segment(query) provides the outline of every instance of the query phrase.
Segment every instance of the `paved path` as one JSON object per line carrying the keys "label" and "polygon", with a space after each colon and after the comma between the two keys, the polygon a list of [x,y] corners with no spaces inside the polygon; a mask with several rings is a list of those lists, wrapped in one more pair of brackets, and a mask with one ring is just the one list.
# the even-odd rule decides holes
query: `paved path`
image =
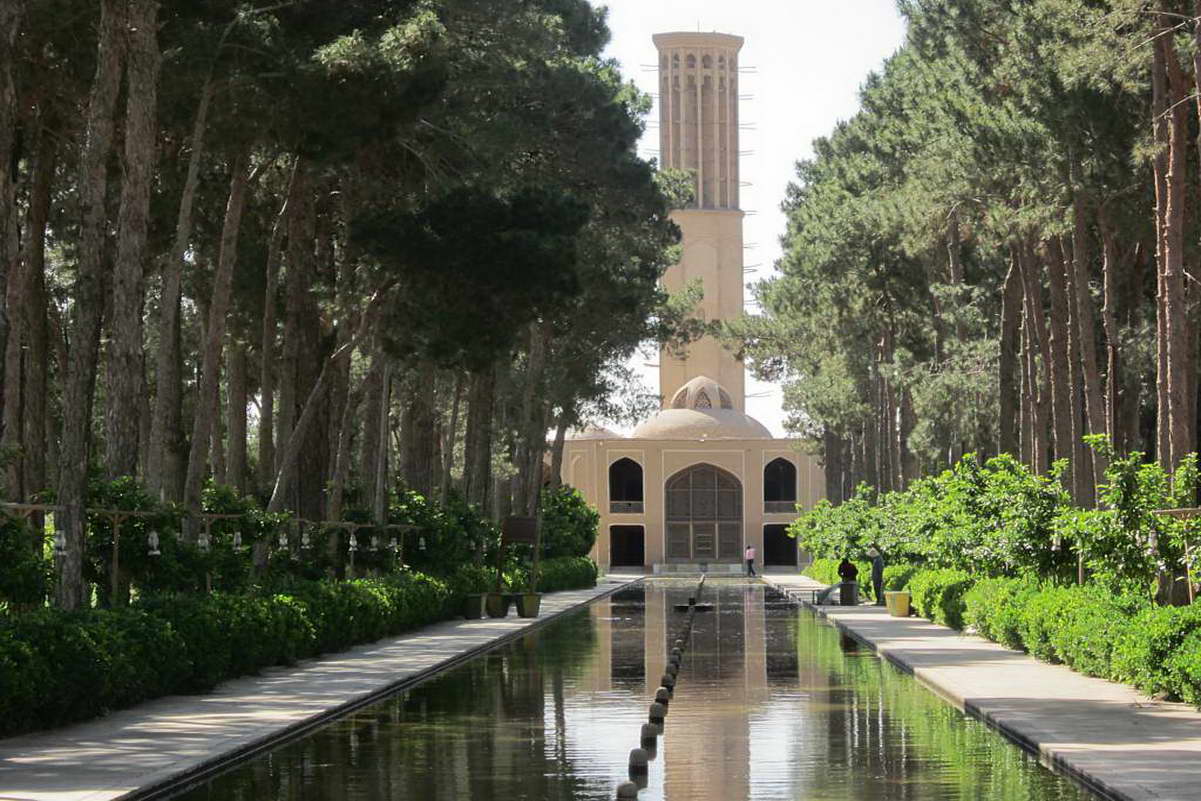
{"label": "paved path", "polygon": [[523,632],[530,627],[624,586],[637,576],[604,576],[594,589],[544,595],[540,619],[532,620],[511,616],[499,620],[449,621],[290,668],[271,669],[262,675],[231,680],[207,695],[165,697],[102,718],[43,733],[0,740],[0,801],[100,801],[141,797],[155,786],[224,762],[234,755],[262,747],[372,699],[403,683]]}
{"label": "paved path", "polygon": [[[892,618],[880,607],[822,606],[815,610],[834,624],[874,647],[880,654],[907,671],[961,709],[989,723],[1095,789],[1116,799],[1190,801],[1201,799],[1201,713],[1183,704],[1156,702],[1123,685],[1078,674],[1065,667],[1044,663],[976,636],[969,636],[919,618]],[[765,580],[807,602],[810,590],[824,586],[804,576],[767,575]]]}

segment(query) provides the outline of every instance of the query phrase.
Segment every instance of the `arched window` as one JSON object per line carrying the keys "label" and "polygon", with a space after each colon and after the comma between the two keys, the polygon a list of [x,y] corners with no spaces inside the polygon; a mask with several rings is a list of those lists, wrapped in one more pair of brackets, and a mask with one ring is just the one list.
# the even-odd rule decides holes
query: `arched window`
{"label": "arched window", "polygon": [[696,56],[693,54],[688,54],[686,58],[686,64],[687,68],[691,69],[695,69],[697,64]]}
{"label": "arched window", "polygon": [[609,466],[610,513],[634,513],[639,514],[643,512],[643,471],[641,465],[629,458],[621,458]]}
{"label": "arched window", "polygon": [[709,55],[704,55],[702,58],[702,64],[703,68],[708,69],[712,69],[712,57]]}
{"label": "arched window", "polygon": [[770,513],[786,513],[794,511],[797,497],[797,474],[796,467],[788,460],[781,457],[773,460],[764,468],[764,511]]}
{"label": "arched window", "polygon": [[742,485],[734,475],[709,464],[698,464],[684,470],[669,479],[666,484],[667,559],[677,561],[699,561],[720,560],[734,562],[740,561],[742,540]]}

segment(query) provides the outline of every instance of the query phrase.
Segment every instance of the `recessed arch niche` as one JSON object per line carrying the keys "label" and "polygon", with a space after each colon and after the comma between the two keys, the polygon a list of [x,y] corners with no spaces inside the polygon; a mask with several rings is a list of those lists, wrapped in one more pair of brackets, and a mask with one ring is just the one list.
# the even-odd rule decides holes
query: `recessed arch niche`
{"label": "recessed arch niche", "polygon": [[666,502],[666,560],[675,562],[740,561],[742,540],[742,484],[736,476],[711,464],[702,463],[688,467],[669,478],[665,484]]}

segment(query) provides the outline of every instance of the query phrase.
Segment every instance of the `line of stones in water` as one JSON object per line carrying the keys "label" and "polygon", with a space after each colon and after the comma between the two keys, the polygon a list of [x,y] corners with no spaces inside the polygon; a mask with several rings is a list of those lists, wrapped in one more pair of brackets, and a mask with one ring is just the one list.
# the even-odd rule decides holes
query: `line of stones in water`
{"label": "line of stones in water", "polygon": [[672,699],[684,651],[689,643],[699,599],[704,588],[706,576],[702,576],[693,595],[689,597],[684,622],[674,640],[666,668],[649,708],[648,722],[641,725],[640,736],[640,746],[631,750],[629,757],[629,780],[617,786],[616,797],[620,801],[637,798],[638,792],[648,785],[649,762],[657,756],[658,737],[663,733],[669,706]]}

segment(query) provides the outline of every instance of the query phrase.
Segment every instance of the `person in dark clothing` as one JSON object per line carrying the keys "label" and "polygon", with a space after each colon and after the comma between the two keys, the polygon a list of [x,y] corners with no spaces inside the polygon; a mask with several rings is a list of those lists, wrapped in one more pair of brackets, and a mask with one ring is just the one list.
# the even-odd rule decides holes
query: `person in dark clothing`
{"label": "person in dark clothing", "polygon": [[881,551],[878,545],[873,543],[867,553],[871,560],[871,580],[875,597],[875,605],[880,606],[884,606],[883,587],[883,577],[885,562]]}
{"label": "person in dark clothing", "polygon": [[858,573],[858,569],[848,558],[844,556],[838,567],[838,575],[843,582],[849,582],[856,581]]}

